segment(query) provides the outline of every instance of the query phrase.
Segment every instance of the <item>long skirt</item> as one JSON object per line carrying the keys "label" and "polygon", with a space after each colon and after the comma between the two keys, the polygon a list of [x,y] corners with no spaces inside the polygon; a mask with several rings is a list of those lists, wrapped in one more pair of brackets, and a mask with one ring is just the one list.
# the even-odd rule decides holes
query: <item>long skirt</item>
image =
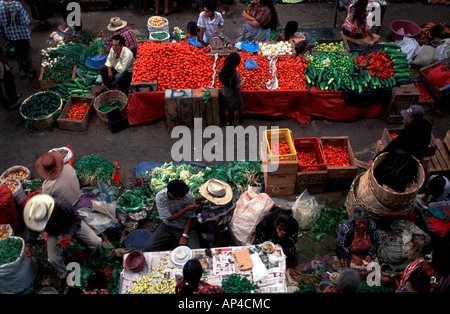
{"label": "long skirt", "polygon": [[245,23],[243,29],[244,33],[242,41],[250,43],[261,42],[269,42],[270,40],[270,28],[264,29],[260,27],[255,27],[247,23]]}

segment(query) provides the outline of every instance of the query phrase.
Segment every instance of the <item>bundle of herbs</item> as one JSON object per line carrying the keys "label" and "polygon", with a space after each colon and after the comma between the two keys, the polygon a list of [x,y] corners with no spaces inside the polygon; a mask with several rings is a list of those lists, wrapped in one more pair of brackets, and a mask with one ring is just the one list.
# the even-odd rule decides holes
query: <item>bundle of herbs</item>
{"label": "bundle of herbs", "polygon": [[75,169],[76,173],[82,187],[91,186],[98,186],[98,179],[104,184],[112,185],[115,184],[112,178],[112,176],[114,173],[115,164],[98,155],[88,155],[76,158],[73,164],[73,168]]}

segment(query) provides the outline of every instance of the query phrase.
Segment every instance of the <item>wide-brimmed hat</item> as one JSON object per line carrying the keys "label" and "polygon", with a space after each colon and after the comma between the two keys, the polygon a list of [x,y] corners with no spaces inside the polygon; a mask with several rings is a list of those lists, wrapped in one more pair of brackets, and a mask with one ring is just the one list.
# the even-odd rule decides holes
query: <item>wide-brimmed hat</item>
{"label": "wide-brimmed hat", "polygon": [[27,227],[33,231],[40,232],[44,230],[52,214],[54,207],[55,203],[53,197],[47,194],[37,194],[28,200],[25,206],[23,213],[24,221]]}
{"label": "wide-brimmed hat", "polygon": [[207,200],[212,202],[217,205],[223,205],[229,203],[233,198],[233,192],[231,186],[227,183],[221,180],[215,179],[210,179],[200,187],[199,191],[201,195],[205,197]]}
{"label": "wide-brimmed hat", "polygon": [[42,177],[46,179],[54,179],[62,172],[64,165],[63,159],[61,153],[57,152],[47,152],[42,155],[35,163],[35,168],[38,174]]}
{"label": "wide-brimmed hat", "polygon": [[115,31],[125,27],[127,24],[127,22],[122,20],[118,17],[112,17],[110,20],[110,22],[107,27],[109,31]]}

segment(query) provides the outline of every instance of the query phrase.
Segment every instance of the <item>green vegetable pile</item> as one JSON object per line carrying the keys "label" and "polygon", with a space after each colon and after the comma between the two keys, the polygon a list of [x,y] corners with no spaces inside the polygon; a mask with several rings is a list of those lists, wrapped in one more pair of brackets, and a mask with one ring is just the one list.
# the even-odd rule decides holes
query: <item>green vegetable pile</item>
{"label": "green vegetable pile", "polygon": [[320,216],[317,222],[313,225],[309,231],[312,235],[313,239],[319,240],[324,238],[327,235],[335,235],[338,228],[341,224],[348,220],[347,214],[345,208],[342,207],[340,208],[325,207],[320,211]]}
{"label": "green vegetable pile", "polygon": [[226,292],[231,294],[234,293],[250,293],[250,292],[258,289],[258,286],[251,281],[246,277],[249,275],[240,276],[242,275],[236,274],[231,274],[222,280],[222,287]]}
{"label": "green vegetable pile", "polygon": [[102,56],[106,54],[107,53],[106,46],[106,45],[103,39],[102,38],[98,38],[94,40],[93,44],[87,47],[85,53],[86,57],[90,57],[91,58],[97,56]]}
{"label": "green vegetable pile", "polygon": [[76,158],[73,164],[73,167],[75,170],[81,186],[96,186],[98,183],[98,179],[104,184],[114,185],[114,181],[112,180],[112,176],[114,173],[115,164],[98,155],[88,155]]}
{"label": "green vegetable pile", "polygon": [[28,118],[43,119],[51,114],[56,112],[60,108],[61,104],[61,99],[59,95],[53,92],[45,91],[47,92],[40,92],[32,96],[21,105],[20,110],[23,116]]}
{"label": "green vegetable pile", "polygon": [[71,70],[63,69],[59,69],[55,67],[51,67],[53,68],[47,69],[45,70],[43,74],[42,80],[62,80],[71,79],[72,75],[72,71]]}
{"label": "green vegetable pile", "polygon": [[17,260],[20,256],[21,252],[22,252],[23,242],[20,238],[10,237],[7,238],[2,240],[0,240],[0,265],[8,264],[13,262]]}
{"label": "green vegetable pile", "polygon": [[260,161],[235,161],[227,164],[221,164],[210,167],[200,167],[189,164],[184,164],[176,166],[171,163],[166,163],[162,166],[153,169],[152,173],[142,173],[141,176],[149,178],[150,189],[155,195],[167,185],[169,181],[177,179],[183,180],[189,187],[194,196],[199,195],[198,190],[202,184],[213,178],[225,181],[240,192],[245,191],[249,185],[260,185],[262,180],[261,165]]}
{"label": "green vegetable pile", "polygon": [[147,194],[143,189],[139,187],[135,187],[135,188],[125,191],[120,197],[118,203],[119,208],[125,210],[133,209],[138,207],[140,208],[142,204],[146,203],[150,203],[150,195]]}
{"label": "green vegetable pile", "polygon": [[106,101],[102,103],[96,108],[100,111],[103,112],[107,112],[117,107],[122,109],[123,105],[121,102],[117,101]]}
{"label": "green vegetable pile", "polygon": [[166,32],[154,32],[156,33],[151,33],[151,35],[150,35],[153,39],[162,40],[163,40],[169,37],[169,34]]}

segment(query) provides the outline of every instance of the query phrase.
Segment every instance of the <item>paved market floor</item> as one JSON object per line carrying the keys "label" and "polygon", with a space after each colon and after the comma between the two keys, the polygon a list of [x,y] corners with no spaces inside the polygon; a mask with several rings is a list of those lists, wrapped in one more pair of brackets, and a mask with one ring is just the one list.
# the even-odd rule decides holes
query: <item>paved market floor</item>
{"label": "paved market floor", "polygon": [[[97,118],[92,121],[86,131],[80,133],[63,130],[56,128],[36,133],[29,132],[21,123],[18,110],[7,112],[0,109],[0,123],[1,127],[0,138],[0,173],[13,165],[23,165],[31,170],[33,179],[37,177],[34,167],[35,160],[43,153],[50,149],[69,145],[73,148],[75,156],[97,154],[109,160],[119,162],[122,183],[126,185],[134,183],[135,177],[134,167],[140,161],[154,161],[165,162],[171,160],[171,147],[177,140],[172,137],[164,119],[132,127],[114,134],[108,128],[106,124]],[[375,152],[376,143],[385,127],[398,127],[399,125],[386,125],[381,118],[367,119],[355,121],[332,121],[314,117],[308,126],[277,117],[246,116],[241,123],[245,127],[250,125],[261,126],[277,126],[291,129],[293,137],[348,136],[357,159],[364,161],[371,159]],[[298,20],[300,28],[327,29],[337,38],[339,32],[338,28],[332,29],[335,3],[308,3],[276,5],[281,27],[289,20]],[[421,26],[429,22],[448,22],[450,9],[443,5],[427,5],[417,2],[411,3],[394,3],[388,7],[381,31],[382,36],[388,32],[391,21],[398,19],[410,20]],[[83,32],[97,34],[101,31],[108,34],[106,27],[111,17],[117,16],[126,21],[131,28],[144,36],[149,34],[146,28],[147,19],[154,13],[150,10],[141,15],[134,9],[127,8],[107,11],[82,12]],[[63,20],[58,13],[51,19],[52,29],[44,32],[37,29],[38,21],[32,20],[31,31],[31,42],[33,50],[33,62],[35,70],[40,71],[41,50],[52,45],[50,35]],[[435,137],[443,139],[450,125],[448,105],[441,104],[436,108],[427,108],[427,118],[433,123],[433,133]],[[184,29],[190,20],[197,20],[198,12],[189,6],[177,10],[168,16],[171,31],[176,25]],[[31,79],[21,79],[16,66],[13,70],[18,88],[25,98],[39,91],[37,78]],[[319,203],[326,201],[331,206],[341,207],[345,202],[346,190],[315,195]],[[236,15],[225,18],[225,27],[239,27],[244,23],[240,13],[246,5],[237,0]],[[333,248],[333,241],[325,241],[314,247],[307,243],[303,247],[313,252],[325,252]],[[341,25],[344,18],[344,13],[339,13],[337,25]],[[29,7],[24,5],[29,12]],[[4,38],[0,42],[4,44]]]}

